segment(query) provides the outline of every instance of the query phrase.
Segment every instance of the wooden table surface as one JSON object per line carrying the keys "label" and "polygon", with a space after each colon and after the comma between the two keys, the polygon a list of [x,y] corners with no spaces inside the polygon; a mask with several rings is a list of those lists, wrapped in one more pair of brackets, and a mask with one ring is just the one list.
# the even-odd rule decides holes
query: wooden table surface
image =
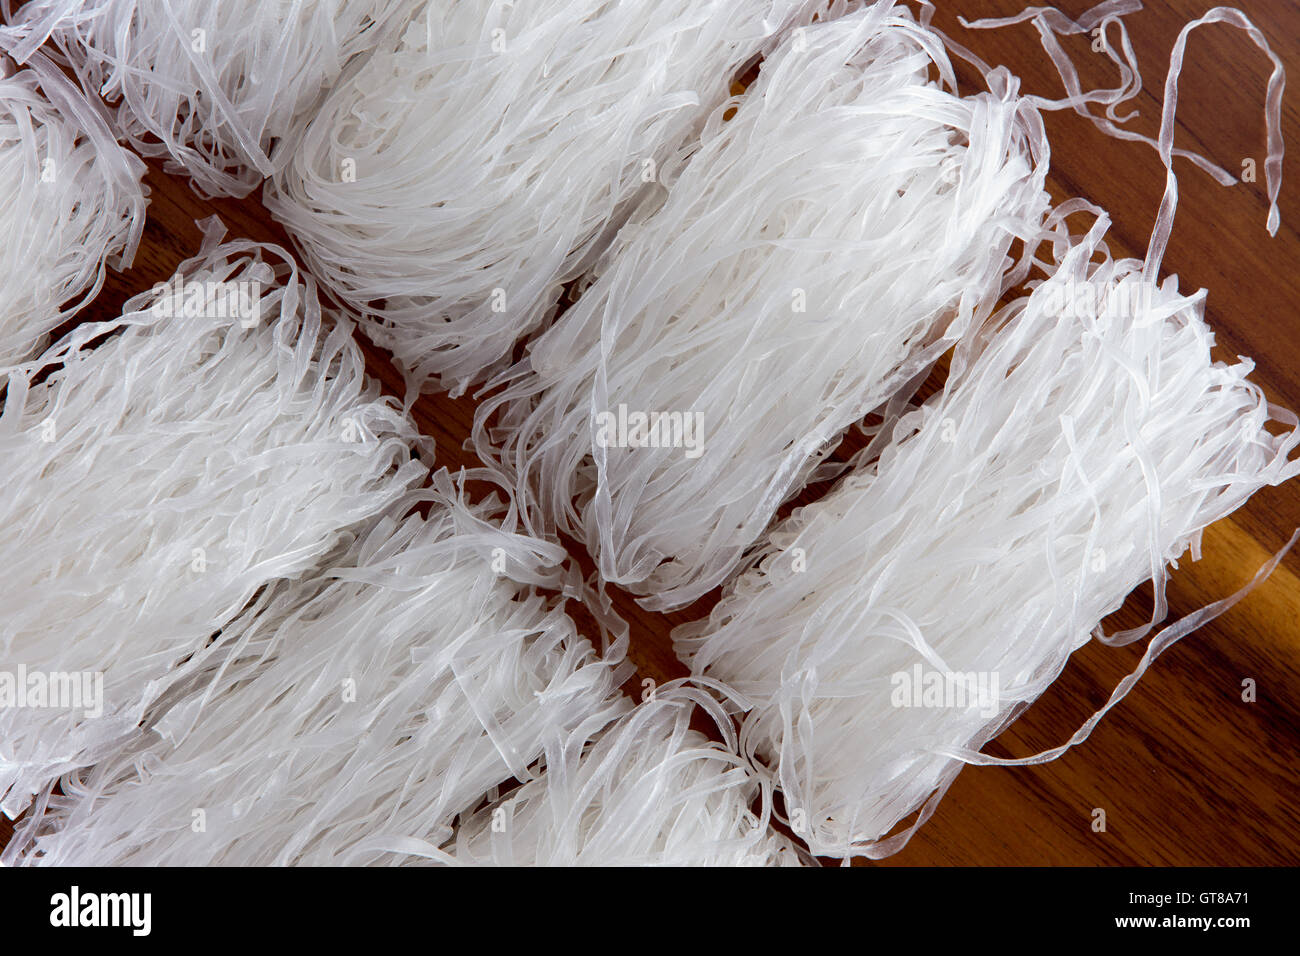
{"label": "wooden table surface", "polygon": [[[927,825],[887,865],[1300,864],[1300,565],[1299,548],[1249,598],[1166,653],[1085,743],[1054,763],[1021,769],[966,768]],[[1271,66],[1243,32],[1214,24],[1192,33],[1180,85],[1177,142],[1236,172],[1253,157],[1259,180],[1224,188],[1185,161],[1179,161],[1180,205],[1164,265],[1188,289],[1209,288],[1207,318],[1216,332],[1220,357],[1252,356],[1256,378],[1274,402],[1300,410],[1300,275],[1300,170],[1292,159],[1300,150],[1300,90],[1284,99],[1283,126],[1291,151],[1284,163],[1281,228],[1274,239],[1266,234],[1264,90]],[[1150,147],[1109,139],[1072,111],[1046,116],[1054,167],[1048,184],[1056,200],[1080,194],[1109,209],[1114,225],[1108,237],[1114,256],[1142,256],[1163,188],[1164,170]],[[291,244],[257,199],[206,201],[151,161],[149,219],[133,269],[110,277],[81,322],[112,318],[131,295],[167,278],[199,245],[195,220],[218,212],[234,236]],[[1181,566],[1168,588],[1171,619],[1237,590],[1300,524],[1300,481],[1259,492],[1243,509],[1205,532],[1203,560]],[[1114,650],[1091,643],[1076,654],[1062,676],[1020,720],[984,749],[994,755],[1019,757],[1062,742],[1102,703],[1141,656],[1142,646]],[[1004,64],[1022,79],[1023,91],[1056,98],[1063,89],[1030,24],[991,31],[966,31],[955,19],[1019,13],[1023,0],[942,0],[934,24],[992,64]],[[1126,18],[1145,81],[1130,128],[1155,136],[1170,49],[1183,23],[1209,10],[1209,0],[1150,0],[1149,8]],[[644,676],[662,682],[687,673],[671,652],[670,629],[706,613],[717,594],[671,615],[644,612],[625,594],[612,589],[616,607],[630,623],[637,675],[627,686],[637,691]],[[454,468],[478,464],[464,449],[476,401],[439,395],[421,397],[413,409],[418,425],[437,442],[439,463]],[[1293,78],[1300,77],[1300,8],[1291,0],[1246,0],[1240,6],[1264,32]],[[1082,36],[1064,39],[1085,88],[1116,85],[1115,69]],[[1151,589],[1142,587],[1108,623],[1133,627],[1149,617]],[[372,372],[396,395],[402,383],[383,352],[363,342]],[[958,68],[965,93],[980,88],[974,70]],[[1075,17],[1092,5],[1084,0],[1066,0],[1060,9]],[[1246,678],[1256,681],[1257,701],[1241,700]],[[1092,828],[1096,808],[1106,810],[1105,833]],[[799,497],[802,504],[827,490],[819,485]],[[8,838],[9,822],[0,820],[0,845]],[[840,458],[858,447],[847,439]]]}

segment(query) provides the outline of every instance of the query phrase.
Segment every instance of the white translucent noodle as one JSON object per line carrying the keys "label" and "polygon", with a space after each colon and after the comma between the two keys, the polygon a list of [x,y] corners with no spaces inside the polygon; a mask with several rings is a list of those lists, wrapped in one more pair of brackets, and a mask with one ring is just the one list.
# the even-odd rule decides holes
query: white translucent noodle
{"label": "white translucent noodle", "polygon": [[141,182],[145,164],[117,144],[101,109],[89,103],[50,61],[37,53],[22,70],[0,77],[0,212],[6,231],[0,247],[0,367],[31,359],[45,343],[48,335],[95,297],[104,282],[106,262],[120,269],[130,266],[145,223],[146,191]]}
{"label": "white translucent noodle", "polygon": [[[788,840],[766,827],[771,793],[749,774],[742,760],[689,726],[697,704],[713,711],[717,702],[697,688],[669,684],[622,717],[585,750],[570,747],[548,752],[547,770],[541,775],[459,825],[451,861],[459,864],[521,866],[754,866],[799,865],[799,856]],[[762,802],[759,816],[750,809],[755,801]]]}
{"label": "white translucent noodle", "polygon": [[117,106],[117,122],[132,146],[147,156],[170,156],[169,170],[189,173],[201,194],[245,196],[288,159],[280,147],[313,112],[352,57],[367,51],[391,20],[409,11],[414,0],[52,0],[33,0],[7,13],[9,44],[21,60],[48,36],[89,90],[97,90]]}
{"label": "white translucent noodle", "polygon": [[819,6],[809,0],[660,0],[650,3],[603,0],[463,0],[423,4],[403,32],[337,85],[267,190],[267,205],[291,232],[317,276],[364,317],[370,336],[394,353],[414,385],[443,386],[458,393],[511,353],[515,340],[543,322],[559,299],[561,284],[581,274],[638,195],[648,190],[717,104],[726,99],[733,75],[767,45],[780,28]]}
{"label": "white translucent noodle", "polygon": [[[1244,31],[1256,47],[1266,54],[1272,66],[1265,98],[1267,150],[1264,164],[1269,205],[1266,223],[1270,235],[1275,235],[1281,222],[1277,199],[1280,191],[1284,150],[1281,123],[1281,101],[1286,78],[1282,59],[1274,53],[1265,36],[1241,11],[1230,7],[1216,7],[1182,27],[1171,51],[1165,85],[1159,138],[1154,139],[1119,126],[1137,115],[1136,109],[1121,118],[1116,112],[1121,105],[1131,102],[1142,89],[1142,80],[1135,55],[1122,17],[1142,9],[1141,0],[1106,0],[1073,20],[1051,7],[1029,7],[1016,16],[968,21],[958,18],[969,29],[993,29],[1031,20],[1068,93],[1066,97],[1056,100],[1028,97],[1037,107],[1048,110],[1070,108],[1093,121],[1100,130],[1117,139],[1142,142],[1157,149],[1168,171],[1168,185],[1149,255],[1149,266],[1158,264],[1169,228],[1177,192],[1172,170],[1172,157],[1188,158],[1226,187],[1235,184],[1239,178],[1196,152],[1173,147],[1174,131],[1173,118],[1177,103],[1178,82],[1183,66],[1187,37],[1201,25],[1223,23]],[[1060,44],[1058,35],[1092,34],[1095,50],[1104,53],[1121,72],[1121,85],[1115,89],[1082,91],[1075,65]],[[1093,102],[1106,105],[1106,116],[1093,115],[1087,107]],[[1110,31],[1113,26],[1120,40],[1119,52],[1110,43]],[[946,38],[948,43],[974,62],[979,60]]]}
{"label": "white translucent noodle", "polygon": [[[1015,80],[1002,70],[988,74],[991,92],[963,99],[950,92],[951,68],[938,37],[886,2],[796,31],[763,64],[755,85],[711,116],[700,147],[676,178],[661,209],[624,229],[596,281],[505,377],[510,386],[480,406],[475,431],[476,448],[515,484],[538,534],[562,531],[585,540],[605,579],[647,596],[643,605],[657,611],[689,603],[725,579],[786,498],[798,491],[847,427],[914,381],[971,326],[988,317],[1004,289],[1019,279],[1007,255],[1015,238],[1037,235],[1046,211],[1046,143],[1036,112],[1015,95]],[[621,410],[697,422],[697,449],[643,435],[611,442],[606,426]]]}
{"label": "white translucent noodle", "polygon": [[[178,272],[185,283],[135,297],[115,322],[83,324],[31,363],[9,370],[0,430],[0,458],[5,464],[5,492],[0,498],[0,560],[7,572],[0,600],[0,672],[102,676],[102,713],[86,707],[12,706],[0,708],[0,805],[12,817],[56,775],[101,758],[132,736],[151,704],[199,668],[218,645],[210,642],[266,584],[310,570],[353,526],[383,511],[428,473],[412,450],[432,451],[392,399],[381,398],[346,322],[323,323],[314,285],[279,247],[239,242],[208,248]],[[261,313],[255,325],[230,315],[230,288],[244,288]],[[174,309],[174,316],[157,315],[156,302]]]}
{"label": "white translucent noodle", "polygon": [[[1237,509],[1254,490],[1297,474],[1295,416],[1272,408],[1248,378],[1251,362],[1212,363],[1212,334],[1203,320],[1204,292],[1182,296],[1174,279],[1150,284],[1139,260],[1111,261],[1100,240],[1107,221],[1102,217],[1086,238],[1075,241],[1052,276],[996,317],[997,331],[972,363],[959,362],[944,392],[882,433],[869,455],[880,457],[778,527],[753,566],[731,584],[709,619],[677,629],[674,643],[694,672],[725,681],[754,702],[742,727],[742,750],[767,768],[814,853],[881,855],[899,850],[914,828],[883,838],[918,808],[922,824],[963,763],[999,763],[975,752],[1048,687],[1070,656],[1139,583],[1156,578],[1154,623],[1165,617],[1164,567],[1198,545],[1201,528]],[[1231,603],[1233,597],[1172,626],[1155,638],[1141,666],[1069,744],[1079,743],[1165,646]],[[905,706],[917,675],[969,675],[966,707],[954,693],[925,706]],[[1293,429],[1276,438],[1264,427],[1275,418]],[[996,691],[992,704],[974,697],[980,682]],[[1104,639],[1121,644],[1150,631],[1150,627]],[[1063,747],[1011,763],[1037,762],[1061,755]]]}
{"label": "white translucent noodle", "polygon": [[554,583],[563,550],[502,527],[494,500],[470,508],[442,471],[430,493],[429,517],[384,517],[315,579],[286,583],[229,628],[226,653],[201,692],[172,708],[135,746],[91,769],[68,776],[33,830],[24,862],[60,865],[375,865],[439,861],[456,814],[467,813],[512,776],[527,780],[547,741],[588,738],[629,706],[615,683],[624,642],[600,658],[561,606],[543,597],[530,582]]}

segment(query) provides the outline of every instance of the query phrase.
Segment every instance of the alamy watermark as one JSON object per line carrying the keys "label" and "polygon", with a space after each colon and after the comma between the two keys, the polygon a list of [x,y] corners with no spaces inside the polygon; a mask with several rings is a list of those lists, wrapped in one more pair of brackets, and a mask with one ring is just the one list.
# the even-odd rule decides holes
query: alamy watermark
{"label": "alamy watermark", "polygon": [[959,672],[927,670],[918,662],[910,671],[899,671],[891,675],[891,705],[898,708],[948,708],[957,709],[978,708],[981,716],[991,719],[1000,712],[999,676],[997,671]]}
{"label": "alamy watermark", "polygon": [[687,459],[696,459],[703,453],[703,413],[687,411],[657,412],[629,411],[627,404],[619,404],[617,412],[603,411],[596,415],[596,443],[603,448],[613,447],[630,448],[648,447],[659,448],[682,448]]}
{"label": "alamy watermark", "polygon": [[1117,283],[1102,281],[1078,281],[1072,278],[1065,281],[1044,283],[1036,293],[1040,297],[1046,313],[1069,319],[1079,319],[1108,314],[1127,319],[1136,319],[1150,312],[1158,287],[1152,282],[1135,279],[1126,279]]}
{"label": "alamy watermark", "polygon": [[30,671],[20,663],[16,672],[0,671],[0,708],[41,708],[75,710],[82,709],[86,718],[98,718],[103,713],[103,672]]}
{"label": "alamy watermark", "polygon": [[74,884],[67,893],[55,893],[51,898],[50,925],[57,928],[73,928],[88,927],[95,928],[112,927],[129,928],[134,936],[149,936],[151,931],[151,893],[145,892],[83,892]]}
{"label": "alamy watermark", "polygon": [[205,316],[209,318],[238,320],[242,328],[253,328],[261,321],[262,295],[262,284],[259,280],[203,281],[189,281],[176,274],[168,283],[157,283],[152,290],[156,297],[152,307],[153,314],[161,318]]}

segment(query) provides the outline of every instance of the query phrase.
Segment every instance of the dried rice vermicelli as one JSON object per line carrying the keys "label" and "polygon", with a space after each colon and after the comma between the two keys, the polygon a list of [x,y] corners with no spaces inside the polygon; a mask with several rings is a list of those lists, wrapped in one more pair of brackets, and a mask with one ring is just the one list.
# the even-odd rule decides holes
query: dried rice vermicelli
{"label": "dried rice vermicelli", "polygon": [[32,0],[13,10],[11,0],[4,0],[9,44],[20,61],[49,37],[88,90],[97,91],[117,106],[117,123],[132,146],[145,155],[170,157],[172,170],[189,173],[201,194],[245,196],[287,161],[281,147],[312,114],[322,96],[356,55],[366,53],[386,28],[410,10],[413,0],[50,0]]}
{"label": "dried rice vermicelli", "polygon": [[988,317],[1003,290],[1018,279],[1008,254],[1015,239],[1038,235],[1046,209],[1047,144],[1036,112],[1016,94],[1016,80],[1004,71],[989,71],[990,92],[965,98],[954,95],[951,68],[940,38],[887,1],[795,32],[763,64],[754,87],[712,115],[700,146],[673,182],[663,206],[624,230],[592,286],[501,380],[509,386],[480,406],[475,425],[476,448],[515,484],[537,534],[563,532],[585,540],[605,579],[642,594],[644,606],[659,611],[691,602],[724,580],[785,499],[801,488],[847,427],[912,383],[971,326]]}
{"label": "dried rice vermicelli", "polygon": [[267,204],[295,238],[314,273],[362,316],[369,336],[393,352],[414,385],[443,386],[459,393],[510,354],[516,339],[538,326],[557,304],[562,283],[581,275],[636,197],[648,190],[717,104],[727,97],[732,76],[783,28],[818,7],[807,0],[661,0],[655,3],[621,3],[610,0],[465,0],[422,4],[402,33],[378,47],[364,66],[341,81],[291,150],[290,162],[267,186]]}
{"label": "dried rice vermicelli", "polygon": [[[547,771],[459,825],[451,861],[460,864],[518,866],[755,866],[800,865],[800,856],[788,840],[767,827],[770,795],[734,753],[734,735],[728,750],[689,727],[694,709],[716,710],[716,700],[699,688],[670,683],[622,717],[583,751],[570,746],[548,754]],[[751,803],[762,798],[758,816],[751,809]],[[718,725],[730,729],[730,721],[721,714]]]}
{"label": "dried rice vermicelli", "polygon": [[[1056,678],[1072,652],[1094,635],[1115,644],[1137,639],[1150,628],[1105,637],[1098,622],[1147,578],[1156,581],[1152,626],[1165,616],[1165,566],[1198,549],[1201,529],[1239,507],[1254,490],[1297,475],[1295,415],[1271,407],[1249,376],[1249,360],[1227,365],[1210,361],[1211,332],[1202,318],[1205,294],[1181,295],[1174,277],[1156,284],[1138,260],[1111,260],[1101,239],[1108,222],[1102,216],[1086,237],[1076,238],[1050,277],[998,315],[995,332],[974,361],[956,364],[946,390],[881,433],[865,457],[879,457],[779,526],[747,572],[731,583],[708,619],[678,628],[673,640],[693,672],[726,681],[755,704],[743,718],[742,745],[782,791],[791,821],[816,853],[884,855],[897,850],[928,816],[964,762],[997,763],[977,752]],[[1166,646],[1232,603],[1226,600],[1170,626],[1153,638],[1139,668],[1067,746],[1080,742]],[[922,812],[911,829],[885,836],[918,807]],[[1276,437],[1265,426],[1281,421],[1291,429]],[[1013,763],[1058,757],[1065,747]]]}
{"label": "dried rice vermicelli", "polygon": [[311,580],[280,583],[274,594],[233,624],[223,657],[201,691],[166,713],[133,747],[91,769],[70,775],[28,832],[21,830],[25,862],[53,865],[388,865],[439,860],[453,820],[513,776],[525,780],[547,741],[587,738],[630,706],[618,689],[624,639],[619,638],[603,658],[577,632],[563,605],[542,596],[535,584],[560,585],[562,549],[512,531],[515,519],[490,501],[470,507],[444,472],[437,474],[434,490],[414,494],[432,502],[428,518],[385,516]]}
{"label": "dried rice vermicelli", "polygon": [[32,362],[10,369],[0,426],[0,457],[6,466],[6,491],[0,498],[0,561],[7,570],[0,610],[0,686],[15,695],[32,679],[50,689],[67,675],[103,682],[91,706],[40,706],[35,696],[0,707],[0,798],[11,817],[57,775],[101,758],[132,736],[152,703],[199,669],[221,642],[209,642],[265,585],[309,570],[356,525],[382,512],[428,473],[415,450],[432,451],[398,407],[367,376],[348,323],[324,321],[313,284],[278,247],[237,242],[211,247],[183,265],[171,285],[136,296],[115,322],[83,324]]}
{"label": "dried rice vermicelli", "polygon": [[53,63],[38,53],[21,69],[0,78],[0,209],[6,229],[0,258],[0,367],[31,359],[45,343],[48,335],[96,296],[104,281],[106,263],[122,269],[130,266],[145,222],[146,192],[141,182],[145,164],[116,142],[101,109],[88,101]]}

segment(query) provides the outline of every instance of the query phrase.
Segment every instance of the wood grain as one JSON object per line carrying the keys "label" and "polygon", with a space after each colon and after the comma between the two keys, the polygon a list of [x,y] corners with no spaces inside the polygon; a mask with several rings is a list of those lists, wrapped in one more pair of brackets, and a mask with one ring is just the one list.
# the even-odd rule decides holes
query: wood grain
{"label": "wood grain", "polygon": [[[1021,769],[967,768],[934,815],[905,849],[883,865],[970,864],[1300,864],[1300,603],[1300,553],[1293,552],[1248,599],[1167,653],[1085,744],[1052,764]],[[1285,160],[1281,227],[1275,239],[1265,233],[1263,96],[1270,65],[1242,33],[1218,24],[1193,33],[1181,82],[1176,145],[1197,150],[1232,171],[1253,157],[1260,181],[1223,188],[1188,163],[1179,161],[1181,200],[1164,267],[1187,288],[1209,288],[1207,317],[1216,331],[1219,357],[1250,356],[1271,401],[1300,409],[1299,201],[1294,160]],[[1109,209],[1114,224],[1108,238],[1115,256],[1142,256],[1163,188],[1164,172],[1153,149],[1109,139],[1071,111],[1047,116],[1054,167],[1049,185],[1056,200],[1081,194]],[[208,202],[193,194],[186,181],[150,163],[152,197],[143,245],[132,270],[112,276],[81,322],[112,318],[131,295],[165,278],[199,246],[195,219],[218,213],[233,235],[290,244],[257,199]],[[1176,617],[1238,589],[1300,524],[1300,483],[1260,492],[1244,509],[1206,531],[1202,560],[1184,563],[1169,587],[1170,614]],[[1025,755],[1064,741],[1136,664],[1142,648],[1112,649],[1090,644],[1076,654],[1062,676],[1019,721],[985,749],[999,756]],[[1023,0],[953,0],[936,13],[935,24],[986,61],[1009,66],[1027,92],[1059,97],[1063,88],[1029,24],[994,31],[966,31],[955,19],[1016,14]],[[1141,114],[1130,127],[1155,136],[1169,51],[1182,25],[1211,6],[1207,1],[1169,0],[1126,18],[1146,85],[1135,103]],[[612,591],[615,606],[631,624],[635,692],[643,676],[661,682],[686,674],[671,651],[670,628],[707,612],[716,594],[672,615],[645,613],[624,593]],[[419,426],[437,441],[439,462],[452,468],[478,464],[464,448],[476,402],[442,395],[419,398],[413,410]],[[1288,0],[1257,0],[1240,5],[1268,37],[1293,77],[1300,76],[1300,8]],[[1062,41],[1077,62],[1084,88],[1116,84],[1114,68],[1081,36]],[[1150,589],[1142,587],[1111,620],[1118,626],[1138,625],[1149,615]],[[382,352],[363,342],[371,371],[396,395],[402,381]],[[1300,145],[1299,98],[1284,99],[1283,132]],[[1244,678],[1257,682],[1257,702],[1241,701]],[[977,73],[961,69],[964,92],[979,89]],[[1106,810],[1106,832],[1091,830],[1094,808]],[[1090,3],[1061,2],[1064,12],[1078,16]],[[819,485],[798,498],[804,504],[827,490]],[[931,391],[943,381],[941,369],[927,385]],[[840,457],[857,447],[847,440]]]}

